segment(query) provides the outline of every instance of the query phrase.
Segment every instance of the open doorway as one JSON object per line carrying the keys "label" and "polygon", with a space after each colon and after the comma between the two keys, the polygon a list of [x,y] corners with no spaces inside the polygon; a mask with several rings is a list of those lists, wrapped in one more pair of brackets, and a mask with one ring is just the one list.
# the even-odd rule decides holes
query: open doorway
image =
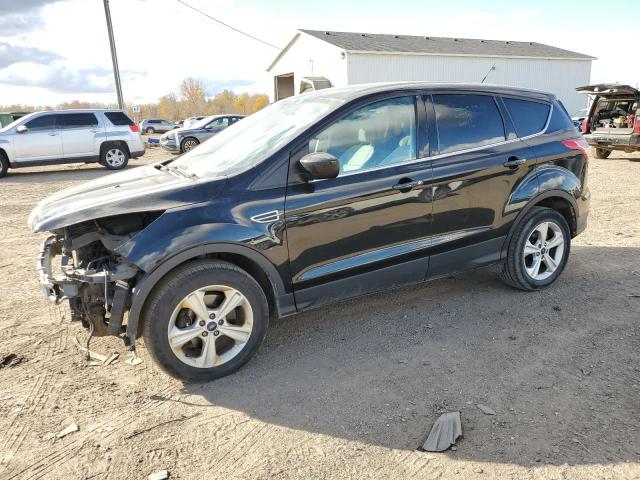
{"label": "open doorway", "polygon": [[287,74],[279,75],[274,77],[274,97],[275,101],[276,101],[293,96],[295,94],[294,85],[294,73],[289,73]]}

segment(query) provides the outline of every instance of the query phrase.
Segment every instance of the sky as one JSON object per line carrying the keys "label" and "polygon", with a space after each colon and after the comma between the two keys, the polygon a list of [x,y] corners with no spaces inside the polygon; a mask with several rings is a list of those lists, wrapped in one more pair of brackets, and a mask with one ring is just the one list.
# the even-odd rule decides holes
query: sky
{"label": "sky", "polygon": [[[485,1],[457,0],[448,2],[425,0],[349,0],[300,1],[296,0],[184,0],[208,14],[277,46],[284,47],[298,28],[311,29],[539,42],[597,57],[592,66],[591,82],[616,82],[638,85],[640,81],[640,62],[637,58],[639,5],[638,0],[597,1]],[[203,81],[210,96],[228,87],[236,92],[267,93],[272,84],[265,71],[279,50],[245,37],[214,22],[173,0],[110,0],[111,10],[125,101],[132,103],[154,102],[161,96],[177,89],[182,78],[193,77]],[[102,0],[0,0],[0,104],[50,105],[73,100],[104,102],[116,101],[104,10]],[[612,9],[611,18],[606,17],[608,6]]]}

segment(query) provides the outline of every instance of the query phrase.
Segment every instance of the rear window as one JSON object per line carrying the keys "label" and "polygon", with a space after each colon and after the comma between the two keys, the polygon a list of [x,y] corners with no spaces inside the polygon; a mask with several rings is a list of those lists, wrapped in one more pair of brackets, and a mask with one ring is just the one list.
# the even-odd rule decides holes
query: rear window
{"label": "rear window", "polygon": [[60,115],[61,123],[61,128],[70,128],[89,127],[98,125],[98,121],[94,113],[73,113],[71,114],[64,114]]}
{"label": "rear window", "polygon": [[550,105],[543,103],[532,101],[510,98],[502,98],[505,104],[513,121],[516,131],[519,137],[524,137],[541,132],[545,127],[549,115]]}
{"label": "rear window", "polygon": [[122,112],[105,112],[105,115],[111,123],[115,126],[127,126],[133,124],[133,122],[127,115]]}
{"label": "rear window", "polygon": [[566,111],[563,106],[559,105],[556,103],[553,108],[549,125],[546,131],[548,133],[570,129],[576,129],[571,119]]}
{"label": "rear window", "polygon": [[433,95],[439,143],[439,153],[446,153],[480,147],[505,141],[505,135],[503,121],[493,96],[483,95],[453,94]]}

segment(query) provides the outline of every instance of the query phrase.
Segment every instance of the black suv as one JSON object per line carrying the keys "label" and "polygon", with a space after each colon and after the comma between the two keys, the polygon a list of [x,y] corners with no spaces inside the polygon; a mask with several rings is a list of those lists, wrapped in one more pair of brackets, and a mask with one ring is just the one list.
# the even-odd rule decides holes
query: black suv
{"label": "black suv", "polygon": [[[29,216],[31,229],[53,233],[43,244],[38,267],[44,294],[53,302],[69,301],[72,316],[96,335],[120,335],[132,349],[141,335],[155,360],[170,374],[188,380],[210,380],[236,371],[254,355],[266,333],[269,318],[286,316],[342,299],[422,281],[464,269],[499,263],[504,281],[522,290],[536,290],[550,285],[561,273],[569,256],[570,240],[585,228],[589,204],[586,145],[560,102],[551,94],[512,88],[454,84],[395,83],[322,90],[282,100],[230,127],[198,147],[178,158],[128,171],[62,191],[42,201]],[[52,257],[61,256],[60,267],[52,273]]]}

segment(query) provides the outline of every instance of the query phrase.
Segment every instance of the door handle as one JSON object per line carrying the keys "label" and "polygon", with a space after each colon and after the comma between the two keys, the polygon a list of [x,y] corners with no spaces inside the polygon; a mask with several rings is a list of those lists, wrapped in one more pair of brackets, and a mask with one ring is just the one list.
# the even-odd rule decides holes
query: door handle
{"label": "door handle", "polygon": [[418,181],[413,181],[401,182],[393,186],[392,189],[404,192],[407,192],[416,187],[424,185],[424,181],[420,180]]}
{"label": "door handle", "polygon": [[52,132],[47,135],[51,136],[58,136],[58,133]]}
{"label": "door handle", "polygon": [[528,160],[523,158],[521,159],[516,158],[518,157],[512,156],[504,163],[503,164],[504,167],[511,168],[516,168],[525,163]]}

